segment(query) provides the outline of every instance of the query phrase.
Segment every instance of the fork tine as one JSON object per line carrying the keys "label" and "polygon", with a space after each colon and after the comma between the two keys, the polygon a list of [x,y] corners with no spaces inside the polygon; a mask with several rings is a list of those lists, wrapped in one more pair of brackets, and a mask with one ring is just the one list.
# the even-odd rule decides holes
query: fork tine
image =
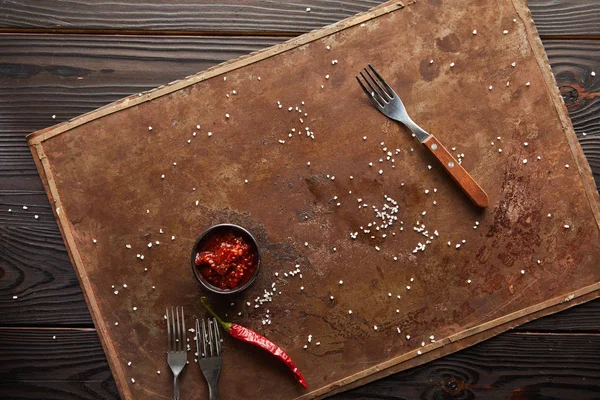
{"label": "fork tine", "polygon": [[182,330],[181,341],[182,345],[181,347],[181,351],[185,351],[186,349],[187,342],[186,337],[186,332],[184,314],[183,307],[181,307],[181,314]]}
{"label": "fork tine", "polygon": [[214,352],[213,339],[213,332],[212,321],[210,318],[207,323],[208,327],[208,343],[210,350],[210,357],[214,357],[215,356]]}
{"label": "fork tine", "polygon": [[356,77],[360,84],[363,89],[369,98],[374,104],[376,107],[381,108],[385,107],[385,103],[379,94],[374,89],[371,84],[367,81],[363,73],[361,71],[360,74],[364,81],[372,90],[370,91],[366,88],[362,82],[358,77],[359,76]]}
{"label": "fork tine", "polygon": [[207,352],[206,337],[207,337],[206,330],[205,321],[203,318],[202,323],[202,357],[205,358],[208,356]]}
{"label": "fork tine", "polygon": [[222,348],[221,349],[220,333],[218,324],[215,317],[214,319],[213,317],[213,324],[214,330],[215,342],[216,356],[220,356]]}
{"label": "fork tine", "polygon": [[376,76],[381,83],[385,88],[387,91],[386,95],[387,94],[392,98],[397,97],[397,95],[395,92],[387,83],[375,69],[371,64],[368,64],[368,66]]}
{"label": "fork tine", "polygon": [[373,97],[377,99],[379,103],[383,106],[387,103],[380,94],[372,85],[362,72],[360,72],[361,77],[362,77],[365,82],[369,87],[371,90],[371,97]]}
{"label": "fork tine", "polygon": [[169,316],[169,311],[167,306],[166,311],[167,330],[168,336],[168,342],[167,351],[170,352],[172,351],[171,340],[172,339],[171,332]]}
{"label": "fork tine", "polygon": [[199,321],[200,320],[196,319],[195,324],[195,339],[197,354],[197,359],[200,359],[202,355],[201,354],[200,341],[199,343],[200,328]]}
{"label": "fork tine", "polygon": [[386,101],[387,102],[392,99],[392,96],[388,94],[384,88],[382,88],[377,79],[374,78],[371,74],[368,69],[365,68],[364,70],[371,80],[376,86],[379,90],[379,92],[378,92]]}
{"label": "fork tine", "polygon": [[180,330],[179,311],[179,307],[175,307],[176,321],[175,319],[174,322],[175,326],[174,331],[176,332],[175,336],[176,338],[176,342],[175,351],[180,351],[180,334],[181,336]]}

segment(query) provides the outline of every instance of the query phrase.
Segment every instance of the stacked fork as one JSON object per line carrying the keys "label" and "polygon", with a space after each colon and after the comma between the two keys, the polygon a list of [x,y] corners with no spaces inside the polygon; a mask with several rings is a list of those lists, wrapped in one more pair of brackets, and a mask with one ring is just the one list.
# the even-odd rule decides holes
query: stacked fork
{"label": "stacked fork", "polygon": [[[195,340],[196,342],[198,363],[203,374],[209,386],[209,400],[218,400],[217,384],[222,362],[222,348],[220,332],[216,319],[202,320],[202,323],[196,318],[196,331]],[[187,345],[185,325],[185,320],[183,308],[176,307],[175,310],[167,308],[166,313],[168,342],[167,349],[167,358],[174,377],[174,400],[180,400],[179,376],[185,368],[187,364]]]}
{"label": "stacked fork", "polygon": [[174,313],[172,307],[169,315],[169,309],[166,310],[167,322],[168,344],[167,349],[168,363],[173,373],[174,379],[174,400],[180,400],[179,376],[187,364],[186,334],[183,307],[180,314],[179,309],[177,306]]}
{"label": "stacked fork", "polygon": [[221,338],[218,324],[215,318],[211,318],[206,321],[202,319],[201,330],[199,320],[196,318],[196,344],[198,355],[198,362],[202,372],[209,386],[209,400],[218,400],[217,384],[222,364],[222,351]]}

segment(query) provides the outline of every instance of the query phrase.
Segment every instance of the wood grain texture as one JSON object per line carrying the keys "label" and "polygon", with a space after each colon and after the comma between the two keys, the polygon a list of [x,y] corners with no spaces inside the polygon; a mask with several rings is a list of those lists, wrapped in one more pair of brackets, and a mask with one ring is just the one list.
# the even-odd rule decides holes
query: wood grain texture
{"label": "wood grain texture", "polygon": [[[56,245],[61,239],[24,137],[30,132],[76,116],[133,93],[153,88],[223,61],[284,40],[284,38],[244,38],[226,37],[204,38],[172,37],[56,36],[0,36],[0,46],[3,56],[0,66],[0,105],[3,111],[0,124],[0,245],[6,250],[0,253],[0,273],[9,278],[0,281],[0,324],[26,326],[34,320],[36,325],[63,325],[91,326],[91,321],[77,281],[64,248]],[[592,77],[591,70],[600,71],[600,50],[594,41],[545,41],[545,46],[583,148],[593,169],[596,182],[600,183],[600,76]],[[593,331],[598,329],[598,320],[593,307],[585,312],[577,311],[585,306],[528,324],[533,328],[554,331]],[[43,241],[50,241],[55,244],[48,249]],[[22,210],[22,205],[29,205],[29,210]],[[19,300],[13,300],[12,295],[19,295]]]}
{"label": "wood grain texture", "polygon": [[446,171],[469,198],[473,203],[479,207],[484,208],[488,206],[489,202],[487,194],[485,192],[461,165],[439,141],[434,135],[430,135],[423,143],[430,151],[440,163]]}
{"label": "wood grain texture", "polygon": [[0,399],[119,399],[117,391],[96,332],[92,329],[12,329],[0,328]]}
{"label": "wood grain texture", "polygon": [[[597,399],[600,383],[600,367],[596,361],[600,354],[600,335],[506,334],[424,365],[369,384],[355,390],[330,397],[337,400],[365,399],[540,399],[550,395],[555,399]],[[119,399],[95,330],[18,329],[14,330],[0,328],[0,398],[13,400],[45,398],[62,399]],[[165,369],[157,379],[171,379],[165,362]],[[131,377],[135,377],[136,365],[127,368]],[[196,366],[192,364],[186,373],[197,373]]]}
{"label": "wood grain texture", "polygon": [[[100,30],[105,31],[154,31],[166,33],[206,33],[225,32],[259,34],[295,34],[307,32],[338,21],[381,4],[385,0],[346,0],[333,2],[324,0],[305,2],[260,0],[244,1],[229,0],[199,2],[191,0],[179,0],[175,2],[162,2],[157,0],[105,2],[73,1],[28,1],[3,0],[0,18],[0,30],[7,32],[18,30],[51,30],[63,32]],[[529,0],[529,6],[541,36],[579,36],[600,34],[600,4],[592,0]],[[310,12],[305,11],[310,6]]]}

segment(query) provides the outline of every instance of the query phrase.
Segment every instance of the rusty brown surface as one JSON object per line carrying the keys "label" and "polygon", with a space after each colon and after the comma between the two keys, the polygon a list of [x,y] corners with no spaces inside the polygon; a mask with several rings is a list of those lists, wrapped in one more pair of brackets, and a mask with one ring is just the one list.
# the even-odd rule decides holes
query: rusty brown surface
{"label": "rusty brown surface", "polygon": [[[190,250],[197,236],[212,224],[227,222],[243,225],[257,237],[263,258],[260,279],[247,291],[231,299],[210,298],[229,319],[259,331],[285,348],[303,371],[314,394],[322,394],[408,360],[437,357],[478,341],[476,336],[451,344],[469,332],[486,338],[533,314],[542,315],[546,302],[583,292],[600,281],[598,223],[585,192],[589,169],[579,168],[555,104],[557,90],[547,86],[547,60],[536,58],[526,29],[532,22],[509,1],[485,2],[475,0],[459,2],[423,1],[280,54],[215,77],[145,103],[88,122],[42,142],[46,172],[51,172],[54,199],[60,198],[61,229],[73,239],[67,241],[122,395],[126,398],[170,399],[172,383],[165,355],[164,308],[171,305],[184,306],[191,327],[193,318],[205,315],[198,298],[204,294],[190,269]],[[386,119],[372,107],[353,77],[368,62],[374,64],[402,97],[411,117],[457,154],[464,154],[462,164],[488,193],[491,207],[482,211],[473,206],[426,151],[399,125]],[[220,389],[222,398],[291,399],[305,394],[284,367],[260,351],[226,337]],[[398,219],[391,228],[365,234],[359,229],[377,220],[371,207],[387,204],[386,195],[398,203]],[[182,381],[182,398],[202,398],[207,389],[194,360],[194,345]],[[274,282],[281,293],[257,309],[253,304]],[[303,278],[283,276],[299,263]],[[416,223],[425,224],[431,238],[413,230]],[[393,153],[394,163],[387,161],[383,146]],[[316,139],[297,133],[309,127]],[[424,252],[412,249],[430,239]],[[272,325],[261,324],[268,309]],[[161,242],[148,249],[147,242]],[[359,230],[356,241],[349,236]]]}

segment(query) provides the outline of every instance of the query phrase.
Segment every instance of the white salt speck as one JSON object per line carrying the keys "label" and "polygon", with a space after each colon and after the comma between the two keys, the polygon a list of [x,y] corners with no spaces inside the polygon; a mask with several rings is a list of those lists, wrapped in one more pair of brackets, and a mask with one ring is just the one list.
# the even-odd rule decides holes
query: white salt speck
{"label": "white salt speck", "polygon": [[133,378],[131,378],[131,382],[134,383],[135,383],[135,379]]}
{"label": "white salt speck", "polygon": [[165,175],[163,173],[161,176],[161,179],[165,179]]}
{"label": "white salt speck", "polygon": [[134,312],[135,311],[137,310],[137,307],[134,307],[132,308]]}
{"label": "white salt speck", "polygon": [[172,241],[175,240],[175,236],[171,236],[171,239]]}
{"label": "white salt speck", "polygon": [[53,114],[52,117],[52,119],[55,119],[56,117],[57,116]]}
{"label": "white salt speck", "polygon": [[308,247],[308,242],[305,242],[304,245],[306,247]]}
{"label": "white salt speck", "polygon": [[309,8],[308,6],[306,9],[306,12],[310,12],[311,10],[310,6]]}
{"label": "white salt speck", "polygon": [[528,87],[532,84],[528,81],[527,83],[526,83],[527,88]]}
{"label": "white salt speck", "polygon": [[29,208],[27,206],[23,206],[23,209],[26,210]]}
{"label": "white salt speck", "polygon": [[512,62],[511,65],[512,67],[516,67],[516,62]]}
{"label": "white salt speck", "polygon": [[200,125],[196,125],[196,128],[199,129],[200,129]]}
{"label": "white salt speck", "polygon": [[148,129],[150,132],[152,130],[152,126],[149,126]]}
{"label": "white salt speck", "polygon": [[493,88],[493,87],[491,84],[489,87],[489,90],[492,90]]}
{"label": "white salt speck", "polygon": [[475,28],[472,32],[473,35],[476,35],[477,34],[477,30]]}
{"label": "white salt speck", "polygon": [[352,314],[352,310],[348,310],[348,313],[351,314]]}
{"label": "white salt speck", "polygon": [[93,243],[96,244],[97,242],[97,240],[95,239],[93,239]]}
{"label": "white salt speck", "polygon": [[157,370],[157,374],[161,375],[159,374],[161,373],[160,370]]}
{"label": "white salt speck", "polygon": [[505,30],[504,29],[503,34],[507,35],[505,34],[508,34],[508,30]]}
{"label": "white salt speck", "polygon": [[18,299],[18,296],[14,295],[13,298],[14,299]]}
{"label": "white salt speck", "polygon": [[129,366],[131,366],[132,362],[130,361],[126,364]]}
{"label": "white salt speck", "polygon": [[226,75],[225,77],[224,75],[223,80],[226,81],[227,79]]}
{"label": "white salt speck", "polygon": [[339,283],[339,285],[342,285],[343,284],[343,280],[340,280]]}
{"label": "white salt speck", "polygon": [[417,352],[418,355],[421,355],[422,353],[419,349]]}
{"label": "white salt speck", "polygon": [[228,120],[230,117],[231,116],[227,113],[226,112],[225,116]]}
{"label": "white salt speck", "polygon": [[434,61],[432,58],[429,63],[432,64],[434,63]]}
{"label": "white salt speck", "polygon": [[521,270],[521,274],[524,275],[525,274],[525,270]]}
{"label": "white salt speck", "polygon": [[115,326],[118,326],[119,323],[117,322],[115,322]]}
{"label": "white salt speck", "polygon": [[595,71],[592,71],[591,74],[591,76],[596,76],[596,75]]}
{"label": "white salt speck", "polygon": [[127,288],[128,287],[127,284],[123,284],[123,286],[122,284],[123,288]]}
{"label": "white salt speck", "polygon": [[527,159],[524,159],[523,162],[523,164],[527,164]]}
{"label": "white salt speck", "polygon": [[209,138],[210,137],[212,136],[212,132],[208,132],[207,134]]}
{"label": "white salt speck", "polygon": [[569,169],[567,168],[569,168],[569,164],[565,164],[565,168]]}
{"label": "white salt speck", "polygon": [[469,284],[471,284],[472,281],[470,280],[472,279],[468,279],[467,282]]}
{"label": "white salt speck", "polygon": [[570,225],[566,224],[564,226],[565,229],[569,229],[570,227]]}
{"label": "white salt speck", "polygon": [[375,330],[377,330],[378,329],[376,325],[372,328]]}
{"label": "white salt speck", "polygon": [[55,340],[56,338],[56,336],[51,337]]}
{"label": "white salt speck", "polygon": [[34,218],[37,219],[39,218],[39,215],[36,214],[35,216],[34,214]]}
{"label": "white salt speck", "polygon": [[406,335],[406,339],[409,340],[410,340],[411,336],[410,335]]}
{"label": "white salt speck", "polygon": [[450,65],[451,68],[455,66],[455,63],[453,62],[451,62]]}

